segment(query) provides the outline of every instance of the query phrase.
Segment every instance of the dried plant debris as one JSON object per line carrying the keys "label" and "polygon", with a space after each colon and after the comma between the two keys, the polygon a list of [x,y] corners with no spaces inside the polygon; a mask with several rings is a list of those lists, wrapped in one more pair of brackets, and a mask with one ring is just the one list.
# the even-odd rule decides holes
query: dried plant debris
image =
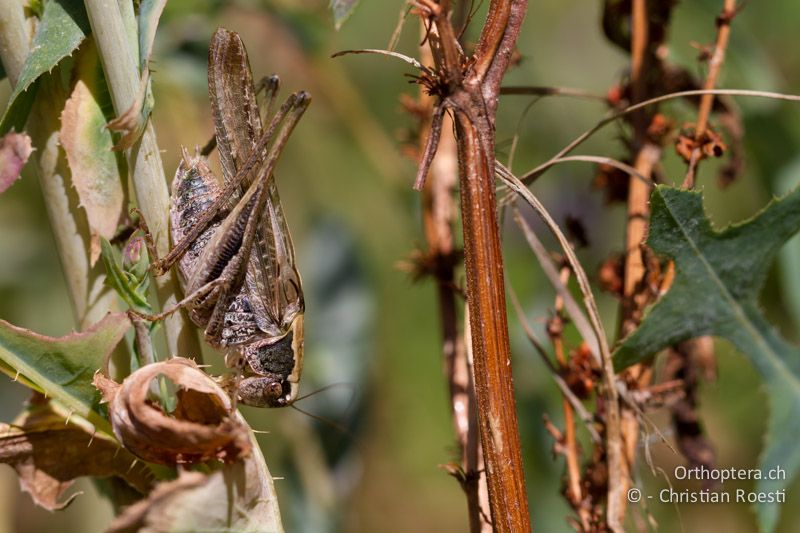
{"label": "dried plant debris", "polygon": [[[168,361],[151,364],[136,371],[119,384],[99,373],[95,375],[94,383],[109,404],[109,412],[114,433],[127,449],[139,457],[151,462],[171,465],[202,462],[214,458],[227,462],[232,462],[249,453],[252,447],[247,426],[233,415],[231,401],[227,393],[189,359],[175,358]],[[151,394],[151,383],[162,375],[173,383],[177,390],[177,406],[168,414]]]}
{"label": "dried plant debris", "polygon": [[160,483],[147,498],[129,507],[112,522],[106,533],[187,531],[283,532],[283,530],[273,483],[260,452],[256,445],[252,454],[244,460],[225,465],[210,474],[195,472],[183,472],[176,480]]}
{"label": "dried plant debris", "polygon": [[0,194],[4,192],[20,177],[22,169],[32,152],[32,146],[30,137],[23,133],[16,133],[12,132],[0,137]]}
{"label": "dried plant debris", "polygon": [[53,410],[49,402],[37,394],[29,407],[11,424],[0,424],[0,461],[13,467],[18,474],[21,488],[30,494],[36,504],[49,510],[61,509],[67,506],[76,495],[60,501],[63,494],[72,484],[75,479],[82,476],[115,476],[121,478],[140,493],[147,494],[151,485],[151,474],[147,467],[111,439],[89,433],[80,425],[69,422],[65,424],[64,417]]}
{"label": "dried plant debris", "polygon": [[[137,97],[128,109],[120,115],[107,123],[107,130],[122,134],[117,143],[113,145],[112,151],[121,151],[132,147],[141,137],[147,124],[147,120],[149,116],[149,109],[146,114],[142,112],[143,108],[142,99]],[[143,78],[145,80],[145,84],[147,78]]]}
{"label": "dried plant debris", "polygon": [[[698,387],[701,376],[708,378],[710,373],[715,373],[713,338],[709,336],[704,336],[681,342],[671,349],[664,368],[665,379],[676,379],[681,384],[680,395],[670,404],[670,409],[678,447],[691,467],[702,467],[713,469],[716,463],[716,455],[713,445],[705,435],[699,411],[699,398]],[[713,480],[704,480],[703,487],[710,490],[717,483]]]}

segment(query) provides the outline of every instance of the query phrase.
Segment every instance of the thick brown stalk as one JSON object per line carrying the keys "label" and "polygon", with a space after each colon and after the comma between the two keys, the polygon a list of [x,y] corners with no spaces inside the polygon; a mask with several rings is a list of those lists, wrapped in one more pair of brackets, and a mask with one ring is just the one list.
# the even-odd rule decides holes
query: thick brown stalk
{"label": "thick brown stalk", "polygon": [[[625,336],[635,329],[640,320],[642,308],[647,301],[637,297],[641,284],[646,272],[642,247],[647,235],[648,225],[650,184],[632,175],[629,180],[624,277],[622,306],[621,337]],[[649,97],[647,78],[659,69],[647,52],[650,44],[647,0],[633,0],[631,16],[631,89],[633,105]],[[616,482],[622,484],[615,489],[610,481],[609,494],[626,494],[631,485],[631,470],[635,462],[639,433],[639,422],[636,413],[628,406],[623,405],[620,409],[620,424],[624,458],[621,465],[624,469],[617,478]],[[632,115],[635,154],[634,167],[638,174],[650,179],[661,156],[661,148],[648,138],[647,129],[652,114],[643,109]],[[614,505],[609,500],[608,519],[612,529],[620,528],[624,522],[627,505],[627,499],[618,497]],[[626,372],[643,387],[652,379],[649,365],[638,365]]]}
{"label": "thick brown stalk", "polygon": [[[458,304],[459,296],[455,281],[456,258],[458,254],[454,240],[453,227],[457,220],[457,206],[454,195],[458,182],[458,168],[457,149],[451,117],[444,114],[436,156],[429,166],[429,175],[422,193],[423,227],[428,248],[426,255],[436,281],[442,336],[442,348],[445,374],[448,380],[454,427],[460,451],[461,482],[467,498],[470,532],[491,531],[491,525],[487,520],[490,512],[479,432],[472,365],[466,349],[465,340],[458,328]],[[431,135],[431,116],[434,111],[434,99],[421,90],[420,104],[426,118],[421,125],[420,138]],[[431,64],[433,60],[427,41],[421,48],[422,64]]]}
{"label": "thick brown stalk", "polygon": [[444,105],[454,113],[458,151],[462,219],[468,302],[476,395],[494,531],[528,531],[530,526],[512,380],[507,322],[503,265],[496,208],[494,162],[495,118],[500,83],[508,65],[527,7],[527,0],[495,0],[490,3],[488,18],[471,62],[464,57],[451,22],[448,1],[418,0],[415,4],[435,27],[438,45],[433,52],[439,83],[429,79]]}
{"label": "thick brown stalk", "polygon": [[507,67],[527,6],[526,0],[492,1],[489,10],[489,17],[480,37],[473,68],[467,72],[462,85],[452,96],[455,111],[460,173],[461,207],[469,312],[477,398],[493,525],[495,531],[530,531],[530,525],[511,370],[503,266],[496,207],[494,168],[494,123],[500,82]]}
{"label": "thick brown stalk", "polygon": [[467,290],[474,361],[476,392],[492,514],[493,525],[496,531],[528,531],[530,527],[510,363],[510,353],[507,324],[503,267],[496,212],[492,158],[487,158],[476,127],[465,113],[459,111],[456,115],[459,149],[462,220],[464,236]]}
{"label": "thick brown stalk", "polygon": [[[708,90],[715,88],[720,71],[723,64],[729,40],[731,22],[736,13],[736,0],[725,0],[722,12],[717,19],[718,32],[713,54],[709,62],[709,70],[704,84],[703,89]],[[694,187],[697,166],[701,158],[702,150],[700,143],[707,129],[708,123],[714,100],[714,94],[707,93],[702,96],[698,110],[698,116],[695,128],[695,140],[697,145],[692,152],[683,184],[684,188],[690,189]]]}
{"label": "thick brown stalk", "polygon": [[[632,298],[635,288],[643,277],[644,267],[640,246],[646,234],[648,211],[649,186],[634,176],[629,177],[628,213],[624,286],[623,294],[626,300]],[[646,99],[646,84],[644,79],[647,59],[648,31],[647,8],[645,0],[633,0],[631,18],[632,23],[631,42],[631,88],[633,104]],[[655,161],[648,152],[646,134],[648,112],[643,109],[636,112],[632,117],[635,138],[634,145],[638,153],[635,160],[634,166],[638,172],[649,178]],[[626,327],[630,317],[630,312],[625,312],[623,318],[623,335],[627,334]]]}
{"label": "thick brown stalk", "polygon": [[[621,327],[621,337],[625,336],[632,332],[638,324],[637,318],[642,306],[634,300],[637,289],[645,274],[645,267],[641,248],[647,236],[649,212],[649,200],[651,185],[635,176],[631,176],[629,180],[629,190],[627,208],[627,217],[625,271],[623,290],[623,319]],[[639,175],[650,178],[656,165],[660,159],[662,151],[660,147],[650,142],[645,141],[636,155],[634,167]]]}

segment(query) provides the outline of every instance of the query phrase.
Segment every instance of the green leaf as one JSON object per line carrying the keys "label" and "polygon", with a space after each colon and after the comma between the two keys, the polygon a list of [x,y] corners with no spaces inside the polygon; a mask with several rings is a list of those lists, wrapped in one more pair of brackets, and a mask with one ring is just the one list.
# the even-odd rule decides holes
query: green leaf
{"label": "green leaf", "polygon": [[[101,238],[101,255],[106,271],[106,284],[116,291],[121,298],[133,309],[141,313],[148,314],[154,312],[147,301],[147,292],[148,284],[147,269],[143,270],[138,264],[133,267],[132,272],[125,271],[117,257],[112,246],[105,238]],[[142,274],[140,278],[137,274]]]}
{"label": "green leaf", "polygon": [[138,33],[138,43],[134,35],[133,44],[135,48],[132,52],[138,63],[140,74],[140,80],[136,98],[129,108],[107,124],[110,131],[121,132],[122,136],[113,149],[119,151],[132,147],[143,133],[148,121],[154,105],[154,97],[151,89],[149,63],[158,22],[167,0],[143,0],[139,6],[138,25],[138,30],[132,25],[129,29],[131,33]]}
{"label": "green leaf", "polygon": [[[715,335],[727,339],[750,359],[766,384],[771,409],[765,445],[760,467],[763,472],[779,467],[785,470],[785,480],[758,480],[756,491],[784,490],[800,468],[800,373],[800,350],[784,341],[773,329],[759,309],[758,297],[769,269],[780,248],[800,227],[800,188],[773,202],[751,220],[718,232],[714,230],[704,213],[700,193],[658,186],[651,196],[652,213],[648,245],[656,252],[670,257],[675,260],[676,277],[668,293],[658,301],[646,315],[640,327],[624,341],[615,354],[615,365],[618,371],[653,355],[664,348],[687,339],[704,335]],[[779,504],[762,504],[757,507],[760,528],[765,531],[773,531],[778,521]]]}
{"label": "green leaf", "polygon": [[140,72],[143,73],[147,69],[152,51],[157,25],[166,3],[166,0],[142,0],[139,9],[139,52]]}
{"label": "green leaf", "polygon": [[330,5],[333,14],[335,29],[339,30],[344,23],[352,14],[359,1],[360,0],[331,0]]}
{"label": "green leaf", "polygon": [[0,320],[0,370],[16,378],[18,374],[24,384],[34,384],[36,389],[59,402],[72,412],[86,419],[100,431],[112,435],[110,424],[98,411],[100,395],[92,383],[93,374],[103,366],[104,358],[114,349],[130,326],[130,322],[124,312],[109,315],[85,332],[75,333],[58,338],[41,335]]}
{"label": "green leaf", "polygon": [[[781,298],[796,328],[800,328],[800,235],[795,235],[786,244],[779,254],[778,260],[780,268]],[[800,184],[800,156],[797,156],[787,165],[781,169],[774,182],[774,190],[779,194],[785,194]]]}
{"label": "green leaf", "polygon": [[45,5],[43,14],[33,41],[31,51],[27,58],[0,124],[0,136],[13,129],[19,132],[23,129],[33,103],[38,79],[44,74],[50,71],[63,59],[71,55],[78,47],[90,31],[88,19],[82,2],[77,0],[50,0]]}

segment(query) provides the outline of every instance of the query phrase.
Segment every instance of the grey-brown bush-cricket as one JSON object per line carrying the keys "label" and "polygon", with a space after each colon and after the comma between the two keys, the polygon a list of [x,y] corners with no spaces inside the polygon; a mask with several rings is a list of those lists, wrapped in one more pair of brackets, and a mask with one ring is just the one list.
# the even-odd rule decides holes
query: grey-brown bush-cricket
{"label": "grey-brown bush-cricket", "polygon": [[[297,398],[303,361],[303,328],[304,298],[292,242],[273,174],[276,163],[291,133],[311,101],[308,93],[300,92],[291,95],[264,127],[246,51],[239,35],[219,27],[212,38],[209,50],[209,88],[224,184],[219,183],[201,153],[191,156],[185,151],[172,185],[171,232],[174,246],[164,258],[154,260],[151,267],[158,276],[177,262],[186,297],[174,307],[157,315],[145,316],[148,320],[157,320],[182,307],[187,308],[191,319],[204,330],[204,339],[212,346],[226,351],[226,364],[241,370],[241,379],[235,380],[235,398],[245,404],[262,407],[288,406]],[[278,88],[278,79],[273,76],[259,83],[267,95],[266,115],[270,114]],[[150,242],[151,257],[156,257]]]}

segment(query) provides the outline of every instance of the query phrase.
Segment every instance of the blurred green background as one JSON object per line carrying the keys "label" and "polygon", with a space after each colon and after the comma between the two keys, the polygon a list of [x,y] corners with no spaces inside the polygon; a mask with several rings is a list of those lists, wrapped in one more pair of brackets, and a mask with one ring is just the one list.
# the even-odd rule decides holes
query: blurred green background
{"label": "blurred green background", "polygon": [[[286,92],[307,89],[315,99],[278,166],[278,182],[307,289],[307,378],[302,391],[339,383],[298,406],[347,426],[347,433],[335,431],[295,411],[245,411],[254,428],[272,431],[259,437],[279,492],[284,521],[289,531],[463,531],[467,528],[465,500],[457,483],[437,466],[457,458],[442,368],[436,297],[431,282],[415,284],[395,265],[423,243],[418,195],[411,190],[415,166],[401,155],[401,145],[415,125],[399,104],[400,93],[416,96],[417,86],[407,84],[408,65],[382,56],[329,57],[342,49],[386,47],[404,2],[364,0],[340,31],[335,32],[326,0],[203,2],[171,0],[161,19],[153,62],[154,120],[167,175],[177,166],[181,146],[203,145],[213,132],[206,92],[206,50],[212,32],[220,25],[241,33],[256,76],[278,72]],[[35,176],[30,171],[0,198],[0,318],[45,334],[62,335],[74,328],[68,300]],[[628,59],[604,39],[599,22],[602,3],[571,0],[532,1],[518,45],[523,60],[506,78],[507,84],[579,87],[602,94],[623,75]],[[746,171],[725,191],[715,186],[713,162],[703,164],[699,173],[709,214],[718,227],[754,214],[770,197],[800,181],[800,107],[785,102],[738,98],[745,122]],[[566,531],[569,511],[560,494],[563,461],[551,454],[552,440],[541,424],[544,413],[560,426],[561,398],[546,370],[528,346],[514,316],[510,315],[515,383],[531,512],[537,531]],[[800,56],[796,52],[800,4],[792,0],[748,4],[735,20],[720,87],[800,93]],[[722,467],[756,467],[766,419],[766,403],[759,380],[744,357],[718,342],[719,380],[702,387],[702,416]],[[498,158],[505,159],[515,131],[521,135],[513,169],[522,172],[543,161],[601,118],[606,109],[596,102],[559,98],[542,99],[521,119],[528,97],[505,97],[498,114]],[[590,164],[571,163],[551,169],[533,188],[559,222],[574,214],[584,221],[591,244],[580,256],[591,275],[610,252],[623,249],[623,208],[607,206],[591,185],[595,170]],[[35,508],[9,468],[0,468],[0,531],[98,531],[112,519],[111,507],[88,481],[76,486],[86,492],[65,511],[54,514]],[[507,276],[541,337],[554,294],[514,226],[503,228]],[[664,531],[755,531],[754,516],[745,504],[651,505],[648,509]],[[800,241],[794,240],[770,277],[761,301],[768,315],[786,337],[799,341],[800,281]],[[693,42],[712,43],[721,1],[697,0],[676,7],[669,40],[670,59],[702,77]],[[577,153],[620,157],[619,129],[611,125],[586,143]],[[0,415],[5,422],[16,416],[27,393],[5,378],[0,381]],[[780,532],[800,530],[798,483],[784,506]],[[682,459],[653,437],[650,442],[656,464],[669,474]],[[408,19],[397,50],[416,56],[419,32],[417,19]],[[667,483],[642,464],[638,471],[646,493],[654,494]],[[601,292],[599,298],[609,332],[616,329],[616,301]],[[665,158],[668,179],[682,180],[684,165],[671,151]],[[663,109],[680,122],[693,120],[693,110],[679,101]],[[665,412],[652,417],[666,435],[672,434]],[[486,9],[483,5],[466,40],[474,40]],[[0,104],[4,105],[10,91],[6,81],[0,84]],[[676,488],[690,487],[669,477]],[[325,459],[336,467],[325,473]]]}

